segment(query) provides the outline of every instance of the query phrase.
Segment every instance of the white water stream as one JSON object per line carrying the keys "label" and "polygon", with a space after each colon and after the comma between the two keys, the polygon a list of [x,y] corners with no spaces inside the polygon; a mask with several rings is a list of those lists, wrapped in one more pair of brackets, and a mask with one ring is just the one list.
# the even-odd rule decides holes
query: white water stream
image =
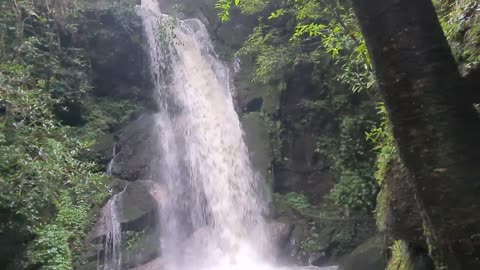
{"label": "white water stream", "polygon": [[267,209],[260,195],[259,182],[251,168],[247,150],[238,116],[235,111],[230,89],[229,70],[216,56],[205,26],[199,20],[193,19],[178,21],[161,14],[158,4],[153,0],[143,0],[141,10],[150,51],[152,76],[155,84],[160,109],[156,116],[159,158],[151,164],[152,179],[156,179],[164,185],[168,197],[162,203],[161,218],[163,241],[163,249],[168,265],[173,268],[212,268],[248,264],[248,268],[265,260],[270,250],[269,233],[261,213]]}

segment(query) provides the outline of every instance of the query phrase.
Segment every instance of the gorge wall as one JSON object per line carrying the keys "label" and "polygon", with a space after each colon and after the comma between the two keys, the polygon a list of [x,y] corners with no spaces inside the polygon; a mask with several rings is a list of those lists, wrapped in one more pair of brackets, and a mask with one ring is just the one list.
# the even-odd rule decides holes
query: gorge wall
{"label": "gorge wall", "polygon": [[[319,153],[316,138],[320,136],[336,136],[338,130],[335,117],[326,111],[314,111],[303,108],[302,104],[307,100],[319,100],[325,91],[319,88],[310,75],[313,71],[311,66],[300,66],[280,84],[260,84],[252,82],[253,59],[233,57],[232,53],[239,48],[248,37],[256,23],[256,17],[233,13],[230,22],[220,24],[213,1],[160,1],[161,10],[181,19],[188,18],[199,18],[206,26],[214,41],[217,52],[236,74],[234,79],[236,107],[241,119],[253,166],[267,181],[273,194],[271,205],[275,210],[269,215],[283,263],[327,265],[335,262],[375,234],[374,220],[370,217],[357,217],[343,218],[343,212],[329,203],[327,197],[335,182],[335,175],[331,168],[331,161],[326,155]],[[114,195],[102,210],[102,216],[87,237],[87,248],[78,262],[78,269],[92,269],[108,262],[104,241],[112,232],[108,224],[113,204],[120,227],[121,246],[116,248],[121,255],[121,268],[141,268],[161,263],[162,253],[155,240],[161,238],[158,220],[158,199],[165,194],[160,190],[149,194],[153,184],[149,178],[148,166],[155,157],[152,147],[154,143],[154,115],[158,110],[152,100],[151,79],[147,70],[148,60],[140,18],[131,14],[126,18],[105,9],[91,11],[92,16],[101,16],[100,24],[91,25],[86,31],[93,28],[98,34],[88,40],[92,54],[92,64],[95,81],[95,92],[102,97],[118,97],[132,102],[140,109],[132,113],[128,123],[113,127],[111,133],[104,135],[102,143],[96,145],[95,150],[107,166],[107,161],[112,160],[108,167]],[[134,29],[118,27],[125,24],[136,27]],[[304,123],[305,119],[313,119],[313,122]],[[384,251],[380,248],[377,257]],[[294,203],[300,199],[300,205]]]}

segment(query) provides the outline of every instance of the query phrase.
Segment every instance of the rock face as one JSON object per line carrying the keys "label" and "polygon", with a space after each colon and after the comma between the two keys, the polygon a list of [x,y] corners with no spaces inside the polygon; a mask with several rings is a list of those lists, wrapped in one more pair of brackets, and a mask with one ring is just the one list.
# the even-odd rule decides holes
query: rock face
{"label": "rock face", "polygon": [[280,117],[284,124],[286,130],[284,148],[285,161],[275,167],[275,191],[280,193],[295,192],[305,194],[311,203],[319,203],[330,190],[334,184],[329,162],[327,158],[316,152],[316,138],[323,135],[334,134],[333,116],[326,111],[322,113],[315,113],[309,124],[301,124],[308,119],[308,115],[312,113],[305,109],[302,105],[305,100],[318,100],[322,91],[314,84],[311,77],[313,71],[311,66],[299,66],[291,77],[287,82],[285,91],[282,93],[280,111]]}
{"label": "rock face", "polygon": [[112,215],[112,211],[108,209],[104,209],[96,224],[87,237],[87,250],[83,255],[77,268],[86,270],[103,263],[104,245],[106,234],[110,232],[107,224],[113,219],[117,220],[120,226],[122,265],[126,267],[131,267],[145,263],[159,256],[160,252],[159,248],[160,230],[158,226],[158,209],[162,199],[152,191],[160,189],[156,184],[150,181],[126,182],[122,191],[111,198],[104,208],[108,208],[112,203],[114,207],[115,219]]}
{"label": "rock face", "polygon": [[356,248],[349,256],[345,257],[341,264],[340,269],[345,270],[382,270],[386,269],[387,262],[388,242],[386,239],[386,235],[380,234],[375,236]]}
{"label": "rock face", "polygon": [[[144,46],[144,33],[141,18],[137,16],[134,9],[113,7],[99,1],[85,12],[86,22],[80,25],[82,34],[76,42],[86,48],[90,58],[95,96],[102,100],[125,101],[134,107],[138,107],[139,113],[125,125],[112,128],[112,133],[103,135],[92,150],[106,160],[113,159],[108,170],[111,174],[113,194],[106,207],[112,204],[120,227],[122,262],[122,270],[149,262],[160,255],[160,229],[158,225],[159,204],[163,194],[160,187],[148,180],[148,173],[146,169],[152,159],[152,144],[151,129],[156,108],[152,101],[152,86],[150,77],[148,52]],[[97,269],[98,265],[102,265],[105,252],[104,240],[108,229],[104,219],[101,215],[86,239],[86,247],[75,268],[80,269]],[[104,210],[103,215],[109,212]]]}
{"label": "rock face", "polygon": [[[134,120],[105,137],[98,151],[109,152],[115,145],[115,155],[111,164],[110,172],[116,183],[113,187],[121,230],[122,244],[122,267],[126,269],[160,269],[164,262],[161,257],[160,242],[161,236],[158,219],[158,206],[165,194],[151,182],[145,181],[149,179],[148,167],[154,160],[154,143],[151,130],[154,125],[155,106],[151,102],[151,88],[148,68],[148,58],[145,53],[141,23],[138,17],[120,17],[113,10],[97,9],[88,16],[99,16],[101,22],[87,26],[85,31],[95,30],[88,40],[83,40],[90,47],[96,94],[101,97],[114,97],[130,101],[146,108]],[[333,132],[332,117],[328,113],[317,115],[312,125],[298,125],[309,112],[300,106],[304,99],[318,99],[318,87],[313,84],[310,77],[311,67],[299,67],[285,84],[261,86],[251,82],[252,59],[242,59],[235,77],[237,111],[240,115],[253,166],[260,176],[267,180],[271,189],[281,193],[297,192],[306,194],[312,204],[319,204],[334,184],[327,159],[316,152],[316,136]],[[289,208],[275,215],[270,223],[278,253],[285,263],[305,265],[327,265],[349,252],[374,234],[374,222],[370,219],[328,219],[316,212],[310,213]],[[233,62],[229,53],[238,48],[247,37],[256,22],[256,18],[241,16],[234,12],[231,21],[220,25],[214,6],[215,0],[160,0],[161,9],[182,18],[197,17],[205,23],[215,41],[218,54]],[[79,263],[78,269],[95,269],[103,255],[102,241],[106,231],[100,221],[90,234],[87,243],[88,248]],[[285,140],[278,145],[272,145],[272,126],[263,117],[272,118],[281,122],[285,130]],[[196,240],[202,232],[197,230],[185,242],[178,245],[199,245]],[[282,151],[284,160],[274,165],[274,151]],[[185,248],[187,257],[189,248]]]}
{"label": "rock face", "polygon": [[342,218],[344,217],[333,218],[330,214],[327,218],[321,209],[296,209],[281,202],[276,201],[275,222],[271,223],[278,249],[279,259],[281,263],[297,265],[303,265],[326,266],[337,263],[340,258],[350,253],[353,249],[366,241],[376,233],[375,221],[371,218]]}
{"label": "rock face", "polygon": [[152,87],[150,76],[148,69],[149,58],[143,42],[144,38],[142,23],[141,19],[135,14],[133,9],[128,12],[118,10],[114,9],[94,9],[87,11],[85,15],[90,23],[83,25],[83,31],[87,39],[83,41],[84,45],[89,53],[91,61],[94,89],[96,95],[100,96],[117,97],[147,103],[151,100],[150,95],[150,91]]}
{"label": "rock face", "polygon": [[116,143],[117,153],[113,160],[111,171],[112,175],[121,179],[129,181],[141,180],[149,178],[147,168],[154,156],[154,137],[152,137],[152,127],[154,124],[153,113],[145,113],[128,125],[117,134],[119,138]]}

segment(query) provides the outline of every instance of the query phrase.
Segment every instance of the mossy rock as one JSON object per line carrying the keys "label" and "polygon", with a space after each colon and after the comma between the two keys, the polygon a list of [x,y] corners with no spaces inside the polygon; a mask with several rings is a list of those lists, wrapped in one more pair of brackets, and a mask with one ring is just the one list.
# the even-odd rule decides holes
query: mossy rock
{"label": "mossy rock", "polygon": [[[158,203],[156,200],[150,193],[153,183],[149,181],[128,182],[116,179],[112,180],[112,188],[117,189],[124,187],[122,191],[110,199],[106,204],[106,206],[113,202],[115,206],[118,218],[122,231],[140,231],[156,224],[158,216],[157,217]],[[104,221],[105,210],[98,220],[92,231],[88,235],[86,240],[91,243],[95,243],[101,240],[104,236],[106,231]]]}
{"label": "mossy rock", "polygon": [[339,258],[349,253],[376,233],[376,226],[373,218],[367,217],[359,217],[345,218],[335,214],[329,209],[319,209],[311,206],[305,209],[296,209],[282,196],[277,195],[275,200],[276,212],[276,218],[280,220],[285,219],[294,225],[294,227],[288,239],[281,248],[281,252],[287,263],[294,263],[298,265],[310,265],[322,266],[334,264],[338,262]]}
{"label": "mossy rock", "polygon": [[150,228],[140,232],[125,232],[122,236],[123,241],[122,246],[122,266],[129,269],[136,266],[144,264],[160,256],[161,254],[160,246],[161,236],[159,228]]}
{"label": "mossy rock", "polygon": [[385,270],[387,265],[388,249],[388,242],[384,234],[378,234],[359,246],[349,255],[344,258],[340,265],[340,270]]}
{"label": "mossy rock", "polygon": [[434,270],[434,265],[426,250],[420,249],[415,249],[410,247],[403,241],[395,241],[391,248],[392,254],[387,267],[386,270]]}
{"label": "mossy rock", "polygon": [[136,226],[144,227],[143,224],[139,224],[157,211],[158,203],[150,194],[151,187],[153,183],[149,181],[136,181],[128,184],[123,192],[120,193],[116,203],[119,215],[119,221],[123,226],[132,227],[138,227]]}
{"label": "mossy rock", "polygon": [[273,185],[272,181],[273,176],[270,170],[270,166],[273,159],[270,138],[268,130],[264,122],[261,118],[257,117],[242,117],[241,121],[243,128],[245,132],[245,141],[247,146],[249,150],[250,158],[255,171],[259,172],[269,185]]}

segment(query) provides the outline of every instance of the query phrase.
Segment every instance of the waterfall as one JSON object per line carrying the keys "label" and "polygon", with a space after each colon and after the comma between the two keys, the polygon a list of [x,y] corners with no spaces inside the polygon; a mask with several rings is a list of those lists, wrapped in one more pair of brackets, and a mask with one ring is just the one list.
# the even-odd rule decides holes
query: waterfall
{"label": "waterfall", "polygon": [[[117,197],[123,193],[120,193],[113,196],[102,209],[101,216],[103,227],[103,231],[105,235],[103,250],[103,265],[100,265],[100,257],[98,260],[97,270],[119,270],[121,265],[121,227],[118,216],[117,205]],[[107,167],[106,175],[110,177],[111,176],[115,158],[117,154],[116,151],[116,145],[114,142],[112,149],[112,158]],[[97,254],[101,255],[101,248]]]}
{"label": "waterfall", "polygon": [[102,210],[102,215],[105,231],[104,250],[103,267],[98,266],[97,269],[110,270],[119,270],[121,265],[121,230],[119,221],[118,216],[116,203],[117,201],[117,195],[111,198]]}
{"label": "waterfall", "polygon": [[108,164],[107,168],[106,175],[110,177],[112,176],[112,171],[116,155],[117,155],[116,150],[116,143],[114,143],[112,149],[112,158]]}
{"label": "waterfall", "polygon": [[154,130],[157,141],[155,148],[156,156],[150,165],[150,177],[166,188],[160,209],[160,222],[162,230],[162,251],[168,269],[212,268],[239,267],[246,269],[255,268],[269,258],[270,238],[263,215],[267,208],[262,197],[261,182],[252,170],[239,118],[234,108],[228,67],[218,59],[206,29],[202,22],[196,19],[178,20],[162,14],[155,0],[143,0],[138,12],[142,16],[151,59],[150,64],[151,76],[155,86],[156,98],[159,109],[155,116]]}

